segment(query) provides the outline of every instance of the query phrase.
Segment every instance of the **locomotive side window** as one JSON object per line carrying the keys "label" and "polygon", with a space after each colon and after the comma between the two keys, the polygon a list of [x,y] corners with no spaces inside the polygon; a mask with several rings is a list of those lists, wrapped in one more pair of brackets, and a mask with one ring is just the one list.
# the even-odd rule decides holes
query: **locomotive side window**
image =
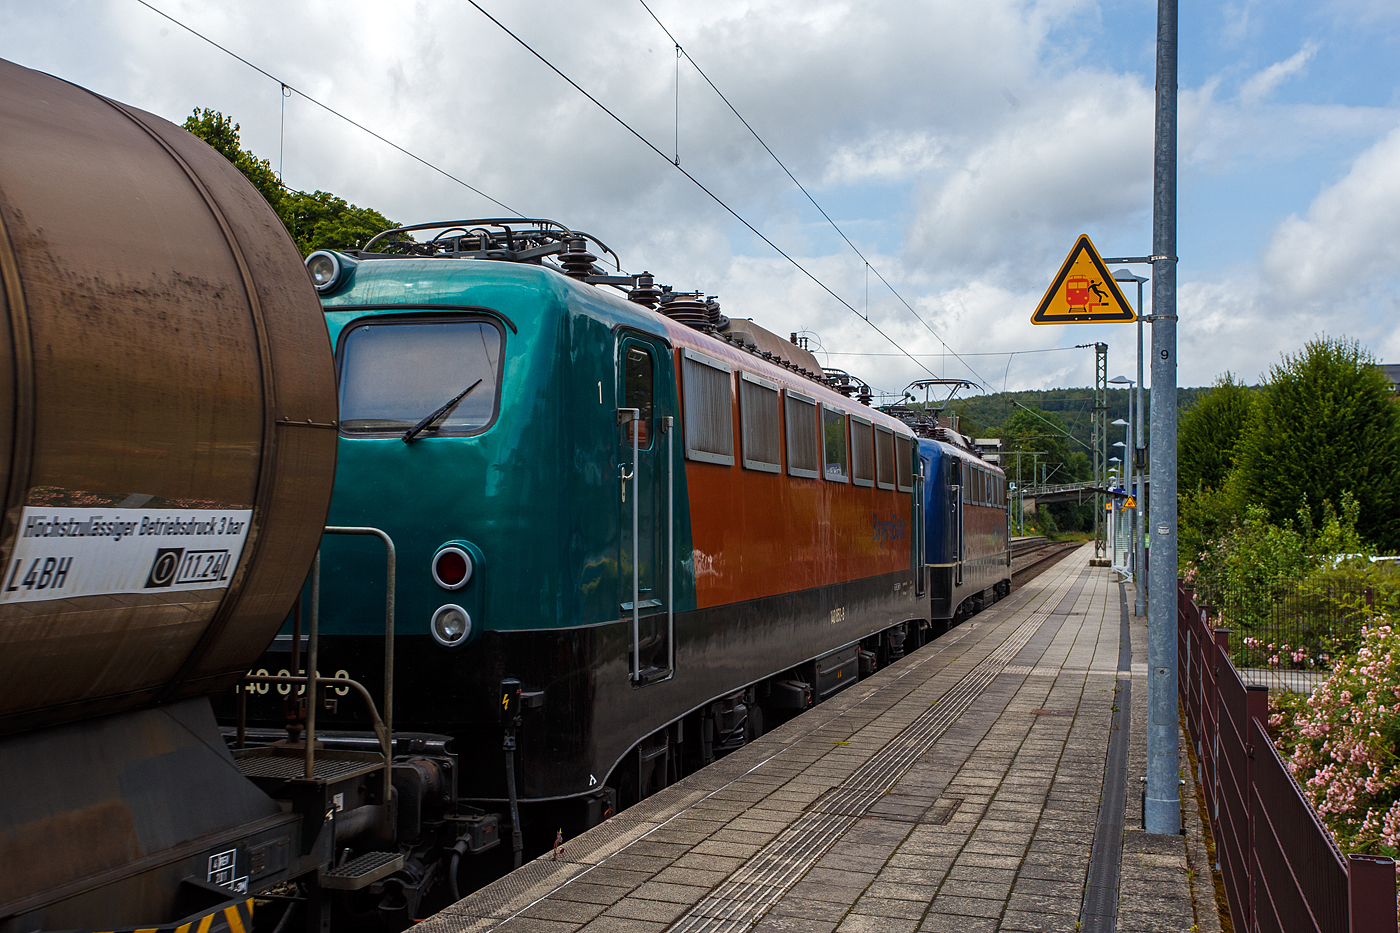
{"label": "locomotive side window", "polygon": [[873,428],[871,422],[856,415],[850,415],[851,443],[851,479],[853,484],[860,486],[873,486],[875,478]]}
{"label": "locomotive side window", "polygon": [[[652,356],[646,349],[631,344],[625,348],[624,375],[624,406],[639,409],[638,419],[628,423],[627,431],[635,430],[637,434],[637,445],[639,449],[650,449],[652,438],[653,391]],[[629,445],[633,437],[628,433],[626,439]]]}
{"label": "locomotive side window", "polygon": [[899,491],[908,492],[913,490],[912,442],[910,438],[903,436],[896,436],[894,439],[897,487]]}
{"label": "locomotive side window", "polygon": [[894,489],[896,476],[895,471],[893,433],[890,429],[880,426],[875,426],[875,437],[877,485],[883,489]]}
{"label": "locomotive side window", "polygon": [[682,352],[684,431],[686,455],[689,459],[732,466],[734,462],[733,411],[730,368],[728,364],[686,348]]}
{"label": "locomotive side window", "polygon": [[786,408],[785,412],[789,474],[797,477],[814,478],[819,477],[822,457],[819,441],[817,421],[817,403],[814,399],[789,389],[786,393]]}
{"label": "locomotive side window", "polygon": [[373,435],[405,432],[442,407],[446,410],[423,431],[424,435],[457,436],[479,434],[492,424],[498,410],[502,333],[494,323],[481,320],[426,320],[376,322],[372,319],[347,331],[341,347],[340,399],[341,431],[347,434]]}
{"label": "locomotive side window", "polygon": [[827,480],[841,482],[849,482],[847,441],[846,430],[846,417],[844,413],[830,408],[824,404],[821,407],[824,456],[824,475]]}
{"label": "locomotive side window", "polygon": [[781,449],[780,390],[777,384],[753,375],[740,372],[740,408],[743,467],[750,469],[776,473],[781,471]]}

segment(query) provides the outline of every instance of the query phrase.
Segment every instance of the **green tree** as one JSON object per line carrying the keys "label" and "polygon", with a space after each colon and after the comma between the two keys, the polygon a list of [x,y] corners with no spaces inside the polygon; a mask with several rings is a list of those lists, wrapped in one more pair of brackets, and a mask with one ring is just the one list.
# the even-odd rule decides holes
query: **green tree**
{"label": "green tree", "polygon": [[304,255],[321,248],[360,248],[375,234],[399,226],[376,211],[351,204],[329,192],[319,191],[310,194],[299,191],[288,191],[278,207],[278,213]]}
{"label": "green tree", "polygon": [[[1074,482],[1090,478],[1092,472],[1088,456],[1058,413],[1037,408],[1016,408],[998,433],[1003,440],[1003,463],[1010,481],[1015,482],[1017,477],[1016,451],[1020,451],[1020,480],[1026,486],[1038,484],[1042,475],[1049,484]],[[1091,499],[1088,503],[1064,502],[1039,507],[1039,525],[1052,535],[1061,531],[1082,531],[1092,527],[1094,511]],[[1032,456],[1024,451],[1041,451],[1038,456]]]}
{"label": "green tree", "polygon": [[241,148],[240,126],[217,111],[197,107],[183,124],[183,128],[204,141],[231,162],[254,185],[275,210],[284,198],[284,189],[267,160],[260,160],[251,152]]}
{"label": "green tree", "polygon": [[1261,506],[1272,523],[1282,524],[1306,508],[1315,527],[1323,524],[1328,505],[1336,513],[1349,491],[1358,504],[1357,529],[1365,539],[1390,552],[1400,546],[1400,409],[1391,395],[1391,386],[1368,352],[1356,342],[1322,336],[1272,368],[1268,381],[1255,400],[1249,430],[1238,446],[1236,457],[1240,495],[1247,501]]}
{"label": "green tree", "polygon": [[1234,465],[1237,446],[1248,428],[1252,402],[1250,389],[1234,381],[1232,373],[1226,372],[1200,400],[1182,415],[1178,428],[1178,489],[1185,491],[1201,487],[1214,490],[1222,489]]}
{"label": "green tree", "polygon": [[278,214],[304,257],[317,249],[351,249],[361,247],[375,233],[400,226],[373,209],[358,207],[329,192],[319,191],[308,193],[283,187],[267,160],[260,160],[251,151],[241,148],[240,126],[217,111],[199,108],[182,124],[186,130],[197,136],[223,155],[254,185]]}

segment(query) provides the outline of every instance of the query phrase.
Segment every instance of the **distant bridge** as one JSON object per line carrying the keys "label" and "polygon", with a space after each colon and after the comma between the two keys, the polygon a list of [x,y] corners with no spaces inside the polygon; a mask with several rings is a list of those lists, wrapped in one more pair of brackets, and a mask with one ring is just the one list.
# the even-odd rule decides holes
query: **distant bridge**
{"label": "distant bridge", "polygon": [[[1073,483],[1039,486],[1026,486],[1016,492],[1017,497],[1023,496],[1026,500],[1035,500],[1037,505],[1068,501],[1079,502],[1090,500],[1097,493],[1123,498],[1127,496],[1127,490],[1112,490],[1096,485],[1092,480]],[[1150,477],[1138,477],[1140,483],[1146,484],[1150,483]]]}

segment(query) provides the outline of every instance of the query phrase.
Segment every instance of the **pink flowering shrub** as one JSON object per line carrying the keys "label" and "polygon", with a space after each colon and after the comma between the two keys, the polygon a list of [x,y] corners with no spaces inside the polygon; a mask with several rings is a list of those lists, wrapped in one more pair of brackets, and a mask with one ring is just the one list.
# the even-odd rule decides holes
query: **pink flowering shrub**
{"label": "pink flowering shrub", "polygon": [[1339,656],[1330,676],[1309,696],[1271,695],[1269,728],[1301,788],[1345,851],[1394,856],[1400,853],[1400,760],[1396,756],[1400,738],[1400,629],[1390,617],[1376,616],[1362,632],[1357,652]]}

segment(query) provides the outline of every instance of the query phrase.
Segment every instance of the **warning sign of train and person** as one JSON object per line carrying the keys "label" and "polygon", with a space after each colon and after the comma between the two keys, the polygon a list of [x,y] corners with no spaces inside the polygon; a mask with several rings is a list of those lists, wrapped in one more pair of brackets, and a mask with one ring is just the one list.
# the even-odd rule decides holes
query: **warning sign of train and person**
{"label": "warning sign of train and person", "polygon": [[248,534],[252,510],[196,509],[59,508],[26,506],[22,513],[14,551],[0,581],[0,602],[25,602],[82,596],[133,593],[153,594],[228,587]]}
{"label": "warning sign of train and person", "polygon": [[1087,235],[1080,235],[1031,319],[1032,324],[1123,323],[1136,321],[1135,314]]}

